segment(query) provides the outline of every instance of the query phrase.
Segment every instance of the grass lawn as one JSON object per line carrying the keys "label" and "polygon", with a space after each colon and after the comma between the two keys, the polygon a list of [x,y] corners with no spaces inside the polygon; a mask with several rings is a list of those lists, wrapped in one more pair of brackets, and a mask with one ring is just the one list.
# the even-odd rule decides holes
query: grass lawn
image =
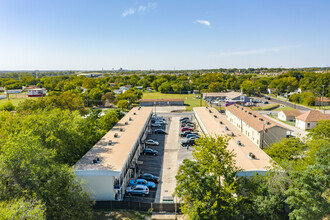
{"label": "grass lawn", "polygon": [[[184,99],[184,103],[186,108],[186,111],[192,111],[194,107],[199,107],[201,102],[201,99],[197,99],[194,94],[165,94],[158,92],[145,92],[147,93],[143,93],[143,99]],[[203,106],[207,106],[206,102],[203,99],[202,102]]]}
{"label": "grass lawn", "polygon": [[[14,106],[18,106],[19,103],[27,99],[28,98],[10,98],[9,100]],[[6,99],[1,99],[0,102],[0,106],[4,103],[8,101],[7,97]]]}
{"label": "grass lawn", "polygon": [[281,107],[273,110],[279,111],[286,110],[297,110],[293,108],[288,106],[283,106],[285,107]]}
{"label": "grass lawn", "polygon": [[279,104],[270,104],[265,106],[259,107],[251,107],[252,110],[265,110],[266,111],[273,110],[279,106]]}

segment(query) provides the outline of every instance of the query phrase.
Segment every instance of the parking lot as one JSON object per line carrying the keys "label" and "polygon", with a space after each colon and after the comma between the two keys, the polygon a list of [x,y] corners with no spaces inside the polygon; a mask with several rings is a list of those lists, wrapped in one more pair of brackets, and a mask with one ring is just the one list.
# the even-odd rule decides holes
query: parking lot
{"label": "parking lot", "polygon": [[[173,197],[172,196],[176,185],[176,181],[175,177],[179,166],[185,158],[192,159],[192,151],[194,147],[190,146],[188,150],[186,146],[181,146],[181,142],[187,138],[185,137],[180,137],[181,127],[180,118],[189,116],[190,120],[196,123],[196,130],[198,130],[198,125],[194,120],[193,113],[183,113],[182,116],[177,113],[158,114],[157,116],[162,116],[166,121],[166,125],[162,125],[161,127],[151,127],[152,132],[148,134],[146,140],[151,139],[159,142],[159,146],[151,146],[147,145],[147,147],[158,151],[158,156],[146,155],[141,154],[138,160],[139,162],[138,166],[141,173],[151,173],[161,178],[155,189],[150,189],[148,196],[144,197],[137,195],[125,195],[124,200],[138,202],[156,202],[154,203],[166,202],[166,199],[170,199],[167,202],[172,202]],[[153,133],[157,129],[162,129],[166,131],[167,135]]]}

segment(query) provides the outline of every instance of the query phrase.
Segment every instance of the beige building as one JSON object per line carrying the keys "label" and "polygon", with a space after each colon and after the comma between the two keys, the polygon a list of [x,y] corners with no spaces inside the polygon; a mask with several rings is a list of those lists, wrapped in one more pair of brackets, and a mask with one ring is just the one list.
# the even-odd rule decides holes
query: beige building
{"label": "beige building", "polygon": [[296,127],[297,127],[303,130],[308,130],[314,128],[317,124],[318,121],[323,120],[330,120],[330,115],[321,113],[320,111],[316,110],[311,110],[307,112],[296,117]]}
{"label": "beige building", "polygon": [[256,112],[242,106],[236,105],[231,105],[226,107],[226,117],[228,121],[229,121],[236,127],[247,137],[255,144],[259,147],[263,149],[265,146],[269,146],[274,143],[279,142],[284,138],[286,138],[287,133],[288,129],[279,124],[274,121],[267,118]]}
{"label": "beige building", "polygon": [[315,104],[315,106],[326,106],[330,105],[330,99],[327,97],[316,97]]}
{"label": "beige building", "polygon": [[145,147],[142,143],[148,135],[150,120],[152,116],[152,108],[148,107],[140,107],[138,108],[134,108],[124,117],[81,158],[74,166],[76,176],[84,181],[84,188],[91,193],[93,199],[97,201],[118,200],[122,200],[126,191],[126,187],[131,177],[136,177],[137,161],[140,153]]}
{"label": "beige building", "polygon": [[300,115],[303,114],[298,110],[283,110],[278,113],[278,119],[285,121],[295,121],[295,118]]}
{"label": "beige building", "polygon": [[251,176],[255,173],[260,173],[258,174],[264,175],[270,167],[272,168],[271,158],[261,149],[252,142],[249,138],[244,135],[241,135],[241,131],[235,126],[228,121],[225,116],[219,113],[216,109],[207,107],[198,107],[194,109],[194,114],[197,121],[201,129],[206,136],[219,136],[228,135],[231,137],[228,143],[228,150],[233,152],[235,155],[234,159],[237,167],[241,168],[243,170],[237,174],[240,176]]}

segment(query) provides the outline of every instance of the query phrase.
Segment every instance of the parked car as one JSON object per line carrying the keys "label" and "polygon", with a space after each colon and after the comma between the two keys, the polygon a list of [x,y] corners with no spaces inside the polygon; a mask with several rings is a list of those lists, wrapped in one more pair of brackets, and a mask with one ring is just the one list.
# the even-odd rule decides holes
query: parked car
{"label": "parked car", "polygon": [[184,117],[180,119],[180,123],[181,122],[185,120],[189,120],[189,117]]}
{"label": "parked car", "polygon": [[225,110],[219,110],[219,113],[223,113],[221,114],[225,113]]}
{"label": "parked car", "polygon": [[154,140],[150,139],[148,140],[147,141],[146,139],[145,144],[151,145],[155,145],[158,146],[159,144],[160,143]]}
{"label": "parked car", "polygon": [[143,185],[133,185],[135,186],[128,187],[126,191],[128,195],[136,195],[147,196],[149,193],[149,188],[147,186]]}
{"label": "parked car", "polygon": [[266,96],[264,98],[268,100],[271,100],[271,98]]}
{"label": "parked car", "polygon": [[195,140],[193,139],[187,139],[189,140],[182,141],[181,144],[183,147],[189,145],[187,146],[191,146],[195,145]]}
{"label": "parked car", "polygon": [[158,155],[158,151],[154,150],[150,148],[146,148],[143,150],[143,154],[146,155],[152,155],[157,156]]}
{"label": "parked car", "polygon": [[187,137],[187,139],[193,138],[197,139],[201,137],[196,134],[189,134],[185,137]]}
{"label": "parked car", "polygon": [[167,132],[165,130],[161,129],[156,129],[154,133],[157,134],[165,134],[166,136]]}
{"label": "parked car", "polygon": [[159,123],[153,123],[152,122],[151,127],[161,127],[161,124]]}
{"label": "parked car", "polygon": [[148,181],[144,179],[138,179],[134,180],[130,180],[129,185],[129,186],[140,185],[144,185],[148,187],[149,188],[155,189],[156,188],[156,184],[153,182]]}
{"label": "parked car", "polygon": [[194,129],[190,127],[182,127],[181,130],[181,132],[186,131],[192,131]]}
{"label": "parked car", "polygon": [[180,133],[181,138],[182,137],[186,137],[187,135],[192,133],[192,131],[184,131]]}
{"label": "parked car", "polygon": [[268,101],[264,101],[263,104],[269,104],[269,102]]}
{"label": "parked car", "polygon": [[158,183],[160,179],[159,177],[149,173],[144,173],[138,177],[141,179],[144,179],[148,181],[151,181],[155,183]]}
{"label": "parked car", "polygon": [[190,122],[190,119],[186,119],[188,118],[185,119],[180,121],[182,123],[186,122]]}
{"label": "parked car", "polygon": [[166,124],[166,121],[164,120],[156,120],[155,123],[162,124]]}

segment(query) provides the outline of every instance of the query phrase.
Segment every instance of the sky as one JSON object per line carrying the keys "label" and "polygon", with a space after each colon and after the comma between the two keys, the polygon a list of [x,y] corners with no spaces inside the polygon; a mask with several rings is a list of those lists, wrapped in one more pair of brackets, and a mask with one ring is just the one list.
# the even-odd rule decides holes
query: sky
{"label": "sky", "polygon": [[303,67],[330,66],[330,0],[165,0],[146,1],[112,0],[0,0],[0,70],[92,70],[111,69],[150,70],[209,69],[214,68]]}

